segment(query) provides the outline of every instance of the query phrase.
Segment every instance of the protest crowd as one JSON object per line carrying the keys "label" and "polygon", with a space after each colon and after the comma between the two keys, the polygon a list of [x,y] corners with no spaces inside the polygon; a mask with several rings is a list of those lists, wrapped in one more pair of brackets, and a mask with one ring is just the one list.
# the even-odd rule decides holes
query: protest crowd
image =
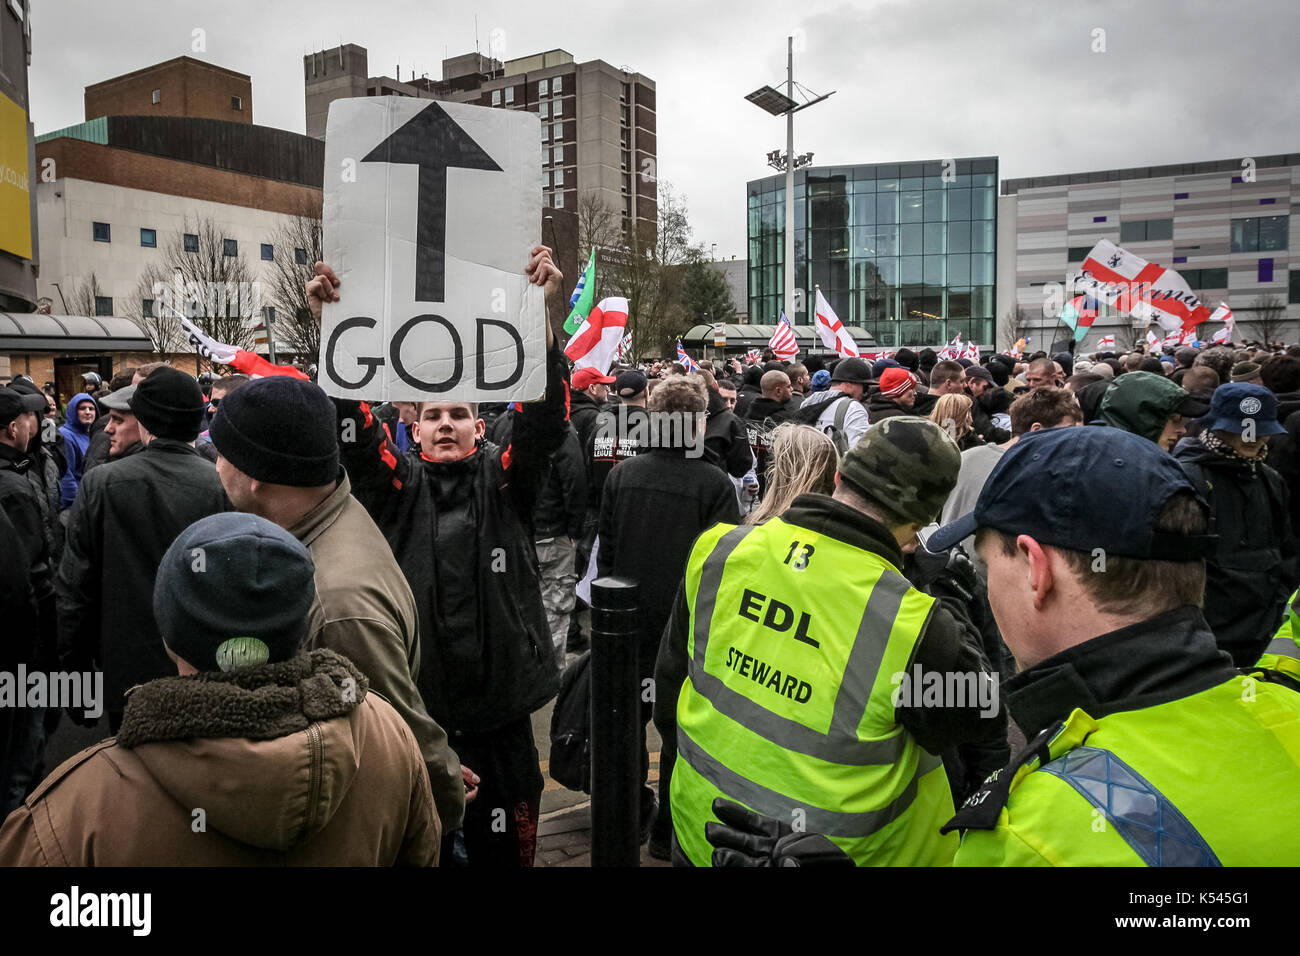
{"label": "protest crowd", "polygon": [[[1270,823],[1300,794],[1300,557],[1300,346],[1244,344],[971,356],[901,348],[886,356],[749,354],[711,360],[577,361],[548,325],[544,398],[515,405],[332,399],[303,373],[223,374],[205,383],[167,365],[119,369],[109,382],[92,375],[65,408],[21,376],[0,389],[0,672],[99,675],[111,737],[53,768],[43,745],[62,720],[94,725],[92,706],[0,706],[0,865],[324,864],[531,867],[544,782],[531,715],[579,685],[591,643],[590,580],[610,576],[637,584],[642,702],[640,840],[654,857],[681,865],[1268,865],[1300,862],[1300,833]],[[307,290],[315,313],[349,292],[323,262]],[[563,294],[548,249],[534,249],[525,274],[549,295]],[[648,724],[662,738],[657,789],[649,784]]]}

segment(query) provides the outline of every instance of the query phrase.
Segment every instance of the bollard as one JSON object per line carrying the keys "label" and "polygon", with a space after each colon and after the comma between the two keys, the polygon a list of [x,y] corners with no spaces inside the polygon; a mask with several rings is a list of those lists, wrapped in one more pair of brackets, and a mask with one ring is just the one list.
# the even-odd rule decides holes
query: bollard
{"label": "bollard", "polygon": [[638,654],[637,585],[619,577],[596,578],[591,587],[591,774],[592,866],[639,866],[640,714]]}

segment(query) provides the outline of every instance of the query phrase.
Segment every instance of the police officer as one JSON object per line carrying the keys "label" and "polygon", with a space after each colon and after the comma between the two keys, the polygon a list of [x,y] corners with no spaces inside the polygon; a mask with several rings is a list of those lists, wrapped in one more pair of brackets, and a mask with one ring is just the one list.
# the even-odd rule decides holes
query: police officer
{"label": "police officer", "polygon": [[987,563],[991,609],[1021,672],[1005,686],[1010,710],[1029,742],[1022,754],[969,798],[944,831],[964,830],[957,865],[1293,865],[1300,856],[1300,830],[1275,824],[1280,807],[1293,807],[1300,789],[1300,692],[1265,668],[1245,675],[1219,647],[1200,609],[1205,583],[1205,556],[1215,553],[1216,538],[1206,534],[1207,508],[1176,461],[1148,440],[1116,429],[1052,429],[1025,435],[995,467],[972,513],[935,533],[926,544],[937,551],[977,531],[976,550]]}
{"label": "police officer", "polygon": [[[991,726],[1002,733],[992,674],[959,598],[938,600],[913,588],[899,571],[921,528],[933,520],[956,481],[961,454],[941,428],[925,419],[900,415],[870,430],[842,461],[833,496],[802,494],[784,514],[760,526],[716,525],[696,539],[662,644],[656,669],[655,723],[678,750],[670,791],[675,864],[708,865],[711,858],[705,825],[715,822],[711,804],[722,796],[798,829],[823,834],[861,865],[941,865],[951,862],[956,838],[938,833],[954,806],[938,749],[973,739]],[[943,689],[961,685],[964,693],[921,694],[938,683]]]}

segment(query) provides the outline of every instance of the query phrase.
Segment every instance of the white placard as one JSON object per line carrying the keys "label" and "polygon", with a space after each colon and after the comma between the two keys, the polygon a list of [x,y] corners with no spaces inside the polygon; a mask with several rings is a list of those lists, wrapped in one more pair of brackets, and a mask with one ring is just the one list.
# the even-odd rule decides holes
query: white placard
{"label": "white placard", "polygon": [[510,401],[539,399],[545,390],[544,293],[523,274],[530,250],[540,242],[541,182],[537,114],[404,97],[368,97],[336,100],[330,105],[325,148],[323,254],[340,279],[340,302],[327,304],[323,313],[318,383],[331,396],[368,400]]}

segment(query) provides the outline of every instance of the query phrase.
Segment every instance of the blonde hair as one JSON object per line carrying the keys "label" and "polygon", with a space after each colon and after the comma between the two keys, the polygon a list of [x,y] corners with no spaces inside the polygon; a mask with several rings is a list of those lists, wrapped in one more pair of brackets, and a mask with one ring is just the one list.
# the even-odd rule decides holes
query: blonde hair
{"label": "blonde hair", "polygon": [[952,393],[939,396],[929,416],[930,420],[941,426],[954,441],[959,441],[973,429],[971,398],[963,394]]}
{"label": "blonde hair", "polygon": [[798,495],[806,493],[830,494],[834,489],[834,479],[839,463],[839,456],[833,441],[819,429],[809,425],[785,423],[773,429],[767,465],[767,490],[757,509],[744,519],[745,524],[758,525],[784,512]]}

